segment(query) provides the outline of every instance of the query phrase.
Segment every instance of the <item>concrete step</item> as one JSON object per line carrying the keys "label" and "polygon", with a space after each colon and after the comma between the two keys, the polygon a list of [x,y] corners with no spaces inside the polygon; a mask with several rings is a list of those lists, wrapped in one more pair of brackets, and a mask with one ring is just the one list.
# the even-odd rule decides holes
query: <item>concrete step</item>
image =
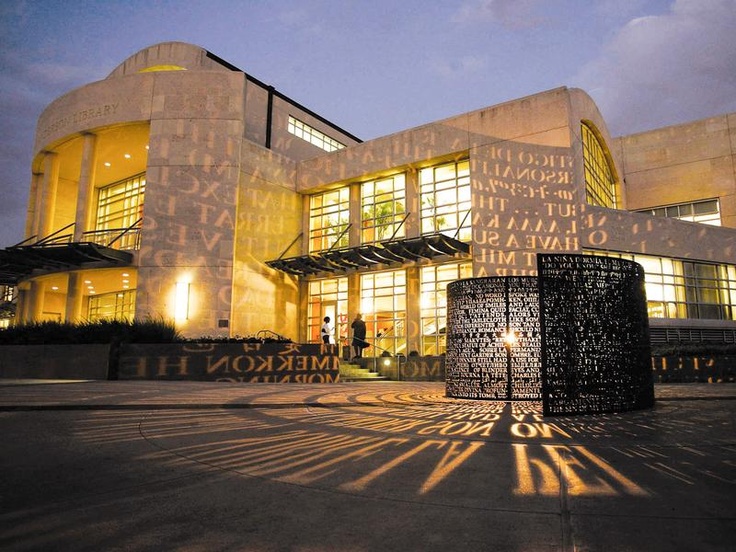
{"label": "concrete step", "polygon": [[389,379],[376,372],[372,372],[370,369],[361,367],[360,365],[341,362],[339,370],[341,382],[358,382],[381,381],[386,381]]}

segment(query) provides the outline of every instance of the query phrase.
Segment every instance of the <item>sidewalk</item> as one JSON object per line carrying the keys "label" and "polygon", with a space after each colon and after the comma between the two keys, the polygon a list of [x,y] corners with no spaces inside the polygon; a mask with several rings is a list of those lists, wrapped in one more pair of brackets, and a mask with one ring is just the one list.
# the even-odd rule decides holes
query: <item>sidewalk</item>
{"label": "sidewalk", "polygon": [[48,382],[0,380],[0,427],[5,442],[0,457],[0,550],[268,550],[424,551],[483,550],[614,551],[733,550],[736,535],[736,384],[657,385],[655,409],[612,415],[543,418],[537,403],[467,401],[444,398],[444,384],[404,382],[318,385],[238,384],[183,382]]}

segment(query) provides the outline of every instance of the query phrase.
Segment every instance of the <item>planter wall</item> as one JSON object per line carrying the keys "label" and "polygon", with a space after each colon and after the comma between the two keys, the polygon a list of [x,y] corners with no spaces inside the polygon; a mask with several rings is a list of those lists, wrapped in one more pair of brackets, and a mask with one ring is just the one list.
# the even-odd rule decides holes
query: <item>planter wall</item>
{"label": "planter wall", "polygon": [[445,382],[445,356],[416,356],[418,357],[409,356],[401,366],[401,375],[400,379],[404,381],[428,381]]}
{"label": "planter wall", "polygon": [[0,378],[35,379],[90,379],[101,380],[108,379],[108,370],[110,351],[110,344],[76,344],[62,345],[8,345],[0,346]]}
{"label": "planter wall", "polygon": [[651,358],[655,383],[674,383],[707,382],[715,383],[726,382],[736,382],[736,356],[724,355],[720,356],[659,356]]}
{"label": "planter wall", "polygon": [[337,345],[282,343],[181,343],[177,344],[125,344],[121,345],[119,361],[115,378],[125,379],[254,382],[299,383],[330,383],[339,381],[339,363]]}

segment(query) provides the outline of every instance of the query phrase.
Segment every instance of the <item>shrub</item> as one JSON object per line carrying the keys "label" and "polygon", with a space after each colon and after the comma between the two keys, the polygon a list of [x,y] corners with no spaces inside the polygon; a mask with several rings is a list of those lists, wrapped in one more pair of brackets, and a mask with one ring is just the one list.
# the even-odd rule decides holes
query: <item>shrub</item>
{"label": "shrub", "polygon": [[100,344],[117,342],[154,343],[168,343],[184,341],[172,321],[147,319],[134,321],[116,320],[103,320],[92,322],[88,321],[79,323],[57,322],[48,321],[42,322],[34,322],[14,326],[0,330],[0,345],[49,344]]}
{"label": "shrub", "polygon": [[129,321],[121,320],[103,320],[92,322],[88,321],[76,323],[46,321],[29,323],[0,329],[0,345],[67,344],[145,343],[170,343],[193,342],[218,343],[291,343],[292,340],[269,331],[262,331],[254,336],[237,336],[233,337],[215,336],[203,336],[199,338],[183,338],[172,322],[161,319],[150,319]]}

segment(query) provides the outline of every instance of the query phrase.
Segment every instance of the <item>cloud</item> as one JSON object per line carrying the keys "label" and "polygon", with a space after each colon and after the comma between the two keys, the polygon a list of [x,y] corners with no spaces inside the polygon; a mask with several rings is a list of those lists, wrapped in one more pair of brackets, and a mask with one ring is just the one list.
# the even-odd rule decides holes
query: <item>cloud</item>
{"label": "cloud", "polygon": [[543,19],[533,14],[540,4],[540,0],[472,0],[465,3],[455,14],[452,19],[455,23],[469,24],[486,23],[496,23],[504,27],[512,29],[521,29],[537,26]]}
{"label": "cloud", "polygon": [[32,57],[20,50],[7,49],[0,53],[0,89],[4,90],[0,98],[0,125],[6,138],[0,142],[0,162],[6,168],[0,183],[0,218],[3,222],[0,232],[0,247],[21,241],[31,173],[30,169],[36,120],[44,108],[55,98],[84,82],[88,82],[100,77],[95,70],[85,66],[47,62],[35,63],[31,61]]}
{"label": "cloud", "polygon": [[716,115],[736,110],[736,32],[736,0],[675,0],[670,12],[663,15],[640,17],[630,20],[604,48],[601,57],[585,66],[574,80],[576,84],[589,92],[598,104],[614,135],[627,134]]}
{"label": "cloud", "polygon": [[487,64],[485,58],[481,56],[468,55],[450,59],[436,59],[432,64],[432,68],[434,72],[445,78],[452,79],[463,78],[471,76],[479,72],[483,71]]}

